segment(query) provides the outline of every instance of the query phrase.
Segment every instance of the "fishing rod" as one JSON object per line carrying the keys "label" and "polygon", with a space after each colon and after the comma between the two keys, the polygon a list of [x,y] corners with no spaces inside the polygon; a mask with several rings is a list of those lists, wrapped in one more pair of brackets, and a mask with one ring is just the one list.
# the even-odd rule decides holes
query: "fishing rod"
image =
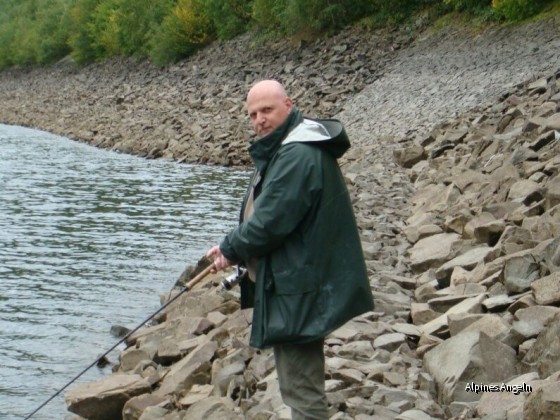
{"label": "fishing rod", "polygon": [[107,355],[122,343],[126,341],[130,336],[141,328],[154,317],[175,301],[184,293],[190,290],[211,272],[215,267],[214,263],[212,263],[187,283],[183,289],[178,294],[168,301],[156,311],[139,324],[137,327],[130,331],[118,342],[94,361],[48,399],[25,418],[27,420],[34,416],[39,411],[92,367],[97,365],[104,361]]}

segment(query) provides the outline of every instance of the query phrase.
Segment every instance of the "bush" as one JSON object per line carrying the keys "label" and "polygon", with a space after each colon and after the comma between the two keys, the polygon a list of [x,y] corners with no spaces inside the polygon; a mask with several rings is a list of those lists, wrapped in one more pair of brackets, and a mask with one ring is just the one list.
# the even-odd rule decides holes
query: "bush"
{"label": "bush", "polygon": [[284,0],[280,1],[266,0],[255,0],[253,4],[253,18],[260,27],[286,34],[299,36],[314,35],[324,31],[329,32],[338,30],[375,11],[375,6],[373,0]]}
{"label": "bush", "polygon": [[217,36],[222,39],[230,39],[239,34],[245,32],[251,19],[251,2],[243,0],[206,0],[204,7],[207,15],[211,20],[215,29]]}
{"label": "bush", "polygon": [[398,24],[403,22],[409,18],[418,10],[432,6],[436,6],[440,8],[446,8],[447,6],[446,0],[442,4],[442,0],[374,0],[375,10],[375,14],[368,19],[377,24],[383,24],[387,23],[392,24]]}
{"label": "bush", "polygon": [[119,0],[104,0],[99,3],[92,12],[91,18],[87,25],[87,29],[90,35],[92,46],[98,53],[98,58],[102,58],[120,53],[119,36],[119,28],[117,20],[119,9]]}
{"label": "bush", "polygon": [[70,12],[69,14],[71,0],[44,0],[43,7],[37,11],[37,29],[39,36],[39,40],[37,62],[41,64],[49,63],[62,58],[71,52],[68,43],[71,27]]}
{"label": "bush", "polygon": [[492,5],[496,12],[503,16],[508,20],[513,21],[519,21],[534,15],[538,13],[548,1],[546,0],[492,0]]}
{"label": "bush", "polygon": [[93,15],[96,8],[99,4],[101,0],[76,0],[70,11],[71,27],[71,34],[69,38],[69,44],[72,50],[71,54],[76,62],[81,63],[91,61],[102,56],[102,52],[98,48],[94,46],[94,35],[91,29]]}
{"label": "bush", "polygon": [[22,16],[21,18],[14,21],[15,29],[9,54],[11,63],[18,64],[29,65],[35,63],[38,52],[39,36],[36,29],[31,29],[33,26],[31,20]]}
{"label": "bush", "polygon": [[179,0],[177,4],[173,9],[171,13],[165,17],[150,42],[151,46],[149,56],[157,64],[165,64],[176,61],[191,54],[199,48],[213,39],[213,28],[210,20],[204,11],[202,0]]}
{"label": "bush", "polygon": [[284,23],[283,14],[287,4],[287,0],[254,0],[252,6],[252,18],[254,23],[262,29],[272,32],[284,33],[286,25]]}
{"label": "bush", "polygon": [[118,27],[119,47],[124,54],[129,55],[148,56],[150,41],[157,31],[165,17],[171,13],[176,3],[176,0],[137,0],[133,1],[127,0],[120,0],[119,5],[119,12],[116,18]]}
{"label": "bush", "polygon": [[451,6],[456,10],[459,11],[480,12],[485,9],[490,7],[492,0],[444,0],[444,4],[445,3]]}

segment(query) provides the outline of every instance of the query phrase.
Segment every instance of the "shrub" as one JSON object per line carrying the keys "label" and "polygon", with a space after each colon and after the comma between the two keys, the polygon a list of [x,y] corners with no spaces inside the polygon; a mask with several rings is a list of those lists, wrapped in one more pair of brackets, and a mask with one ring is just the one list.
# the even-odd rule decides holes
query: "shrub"
{"label": "shrub", "polygon": [[76,0],[70,11],[71,27],[71,34],[69,38],[69,44],[72,50],[71,54],[77,63],[82,63],[93,60],[102,56],[102,52],[94,44],[94,35],[91,29],[93,15],[96,8],[99,4],[101,0]]}
{"label": "shrub", "polygon": [[444,0],[444,4],[445,3],[451,6],[458,11],[462,11],[479,12],[486,8],[490,7],[492,0]]}
{"label": "shrub", "polygon": [[39,40],[37,62],[42,64],[54,61],[64,57],[71,51],[68,43],[71,25],[70,12],[69,14],[71,0],[44,0],[43,7],[37,11],[37,29],[39,36]]}
{"label": "shrub", "polygon": [[285,29],[286,26],[284,22],[283,13],[286,8],[287,0],[254,0],[252,6],[252,16],[253,22],[257,24],[260,28],[268,31],[281,33],[286,32]]}
{"label": "shrub", "polygon": [[148,56],[150,41],[155,34],[166,16],[170,14],[176,4],[176,0],[137,0],[133,1],[127,0],[120,0],[119,5],[119,12],[116,17],[117,25],[119,28],[118,34],[119,38],[119,47],[124,54],[129,55]]}
{"label": "shrub", "polygon": [[284,0],[280,1],[266,0],[255,0],[253,4],[253,18],[259,26],[286,34],[303,36],[316,34],[325,31],[335,31],[375,11],[375,3],[371,0]]}
{"label": "shrub", "polygon": [[29,65],[35,63],[38,52],[39,37],[37,31],[33,28],[32,21],[22,16],[21,18],[15,20],[15,30],[14,32],[9,55],[12,63],[17,64]]}
{"label": "shrub", "polygon": [[104,57],[118,54],[120,52],[119,37],[119,28],[117,19],[119,8],[119,0],[102,0],[93,11],[88,27],[93,47]]}
{"label": "shrub", "polygon": [[246,30],[247,26],[251,19],[251,2],[243,0],[206,0],[204,7],[206,14],[211,20],[216,31],[217,36],[222,39],[230,39]]}
{"label": "shrub", "polygon": [[179,0],[177,4],[173,9],[171,13],[165,17],[150,42],[151,46],[149,56],[157,64],[165,64],[176,61],[191,54],[199,48],[213,39],[213,28],[210,20],[204,12],[202,0]]}
{"label": "shrub", "polygon": [[519,21],[534,15],[537,14],[548,1],[546,0],[492,0],[492,5],[494,9],[508,20],[513,21]]}
{"label": "shrub", "polygon": [[429,6],[436,6],[442,8],[448,7],[446,1],[442,2],[441,0],[375,0],[375,15],[370,18],[374,23],[379,24],[387,23],[392,24],[397,24],[401,23],[413,15],[416,11]]}

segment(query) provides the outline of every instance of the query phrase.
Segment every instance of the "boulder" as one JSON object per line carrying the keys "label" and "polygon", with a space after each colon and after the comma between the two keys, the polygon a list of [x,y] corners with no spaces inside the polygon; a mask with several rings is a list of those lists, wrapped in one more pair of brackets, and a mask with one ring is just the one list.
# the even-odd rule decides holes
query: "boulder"
{"label": "boulder", "polygon": [[531,287],[535,300],[538,305],[548,305],[560,303],[560,272],[556,272],[552,274],[544,277],[531,283]]}
{"label": "boulder", "polygon": [[124,405],[129,399],[151,391],[150,383],[145,379],[138,375],[128,375],[119,374],[106,377],[96,381],[78,385],[69,391],[64,398],[69,411],[85,418],[93,420],[121,419]]}
{"label": "boulder", "polygon": [[160,386],[154,393],[161,396],[172,395],[182,395],[189,390],[190,387],[195,384],[206,384],[210,383],[211,360],[219,346],[211,340],[201,344],[178,362],[174,364],[163,380]]}
{"label": "boulder", "polygon": [[475,331],[461,333],[447,340],[424,355],[424,370],[430,374],[435,380],[437,389],[437,399],[440,404],[448,404],[454,401],[461,401],[468,402],[477,401],[481,398],[481,394],[473,391],[472,384],[489,384],[503,381],[515,375],[517,370],[516,354],[512,348],[490,337],[483,332]]}
{"label": "boulder", "polygon": [[452,259],[455,255],[455,247],[461,240],[460,234],[452,233],[444,233],[435,235],[420,240],[409,250],[410,256],[411,266],[416,272],[424,271],[433,267],[438,267],[443,263]]}
{"label": "boulder", "polygon": [[[536,383],[539,382],[538,376],[534,371],[514,378],[508,382],[504,383],[503,392],[484,392],[480,399],[476,410],[479,417],[497,417],[501,416],[505,418],[523,418],[524,405],[527,398],[536,387]],[[542,418],[540,417],[526,417],[529,418]]]}
{"label": "boulder", "polygon": [[525,419],[555,419],[560,418],[560,382],[553,382],[551,383],[544,384],[537,388],[535,392],[528,396],[524,405],[523,414]]}
{"label": "boulder", "polygon": [[560,314],[556,314],[549,324],[538,336],[535,342],[522,361],[526,368],[538,371],[541,378],[545,378],[560,370]]}

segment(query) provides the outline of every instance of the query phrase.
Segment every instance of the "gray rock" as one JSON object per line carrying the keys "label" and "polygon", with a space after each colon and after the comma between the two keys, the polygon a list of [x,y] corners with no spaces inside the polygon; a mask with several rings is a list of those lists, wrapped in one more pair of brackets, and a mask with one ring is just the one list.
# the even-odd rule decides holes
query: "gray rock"
{"label": "gray rock", "polygon": [[560,403],[558,400],[558,396],[560,393],[560,382],[552,382],[554,383],[544,384],[537,388],[535,392],[530,395],[525,403],[523,411],[524,417],[528,419],[553,418],[560,418]]}
{"label": "gray rock", "polygon": [[416,271],[423,271],[432,267],[437,267],[441,264],[453,258],[455,252],[454,248],[460,240],[460,235],[453,233],[443,233],[438,235],[434,235],[420,240],[410,249],[410,259],[412,268]]}
{"label": "gray rock", "polygon": [[516,373],[516,359],[514,350],[498,341],[491,338],[482,332],[472,331],[461,333],[453,337],[426,353],[424,357],[424,369],[433,376],[437,386],[439,403],[448,404],[454,401],[463,401],[467,402],[478,401],[482,396],[468,389],[469,383],[489,383],[500,382]]}
{"label": "gray rock", "polygon": [[555,315],[550,323],[538,336],[535,342],[522,360],[523,364],[528,368],[538,371],[541,378],[545,378],[556,372],[560,369],[560,315]]}
{"label": "gray rock", "polygon": [[378,349],[378,348],[390,351],[397,349],[401,344],[405,342],[406,336],[401,333],[392,333],[388,334],[385,334],[378,337],[374,340],[373,345],[374,348]]}
{"label": "gray rock", "polygon": [[533,282],[539,277],[540,271],[540,266],[532,254],[525,253],[518,256],[513,256],[506,260],[504,268],[504,284],[509,293],[519,293],[530,289]]}
{"label": "gray rock", "polygon": [[132,398],[127,401],[124,406],[122,410],[122,420],[137,420],[141,417],[145,410],[149,407],[157,406],[161,406],[166,404],[171,401],[167,398],[146,393]]}
{"label": "gray rock", "polygon": [[523,409],[525,401],[530,394],[529,387],[535,387],[539,376],[533,372],[516,377],[505,383],[509,388],[504,387],[504,392],[484,392],[477,406],[477,414],[481,417],[485,417],[496,416],[505,413],[507,418],[514,417],[523,418]]}
{"label": "gray rock", "polygon": [[531,283],[531,288],[533,292],[534,296],[535,302],[540,305],[549,305],[554,304],[560,302],[560,272],[557,272],[542,278]]}
{"label": "gray rock", "polygon": [[210,341],[200,345],[180,361],[173,365],[171,369],[162,382],[160,387],[155,393],[162,396],[169,395],[182,394],[194,384],[210,383],[210,372],[211,366],[210,361],[214,355],[218,347],[216,343]]}
{"label": "gray rock", "polygon": [[230,398],[208,397],[195,403],[185,411],[184,418],[219,420],[240,420],[244,418],[240,413],[235,413],[234,405]]}
{"label": "gray rock", "polygon": [[110,418],[121,418],[123,408],[127,401],[134,397],[151,391],[151,387],[148,381],[138,375],[114,375],[92,382],[77,385],[68,392],[65,397],[65,401],[69,411],[88,419],[98,420],[102,420]]}

